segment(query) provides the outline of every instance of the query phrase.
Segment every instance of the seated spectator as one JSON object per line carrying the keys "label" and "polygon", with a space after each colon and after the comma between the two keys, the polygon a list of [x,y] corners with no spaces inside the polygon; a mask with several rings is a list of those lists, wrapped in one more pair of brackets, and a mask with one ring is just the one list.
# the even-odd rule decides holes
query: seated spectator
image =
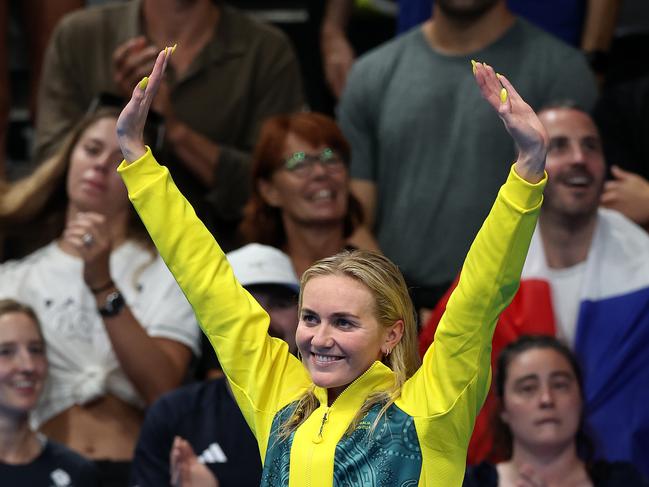
{"label": "seated spectator", "polygon": [[83,115],[96,94],[107,92],[128,99],[135,84],[150,71],[159,48],[177,43],[178,47],[169,64],[168,75],[152,107],[165,118],[164,145],[159,154],[163,156],[177,184],[181,187],[203,219],[212,227],[221,227],[219,242],[230,245],[229,238],[233,232],[249,193],[249,153],[255,142],[261,122],[270,115],[298,110],[304,105],[299,67],[289,41],[277,29],[254,20],[224,2],[209,0],[182,2],[175,0],[135,0],[112,3],[75,12],[64,18],[55,30],[45,60],[39,98],[39,111],[36,128],[35,155],[40,162],[53,153],[61,139]]}
{"label": "seated spectator", "polygon": [[649,485],[632,465],[624,462],[589,461],[592,451],[583,420],[583,382],[577,359],[565,344],[550,336],[523,336],[506,347],[499,357],[495,377],[495,389],[499,404],[498,413],[496,417],[498,446],[506,460],[495,465],[483,463],[466,471],[464,487],[530,486],[541,487],[554,485],[632,487]]}
{"label": "seated spectator", "polygon": [[35,432],[29,427],[29,413],[35,409],[46,382],[48,366],[45,342],[35,313],[31,308],[9,299],[0,299],[0,423],[0,477],[4,486],[44,486],[48,485],[84,487],[95,487],[99,485],[94,465],[79,455]]}
{"label": "seated spectator", "polygon": [[348,168],[350,153],[349,145],[333,120],[325,115],[314,113],[299,113],[272,117],[263,124],[253,158],[253,181],[252,196],[246,208],[244,219],[240,228],[244,241],[258,242],[280,248],[289,255],[298,276],[315,261],[335,254],[346,248],[352,247],[377,248],[372,238],[365,241],[368,245],[356,244],[351,238],[352,234],[362,221],[362,211],[359,203],[349,190],[349,175]]}
{"label": "seated spectator", "polygon": [[[149,408],[137,445],[132,470],[132,484],[141,487],[175,486],[180,478],[182,486],[216,485],[215,477],[220,487],[236,487],[259,486],[261,479],[261,463],[257,444],[236,403],[226,379],[221,378],[190,385],[165,395]],[[276,248],[256,244],[251,244],[226,255],[238,280],[270,316],[269,334],[287,342],[290,353],[296,354],[295,333],[298,319],[297,306],[298,281],[289,258]],[[170,453],[173,444],[172,464],[170,469]]]}
{"label": "seated spectator", "polygon": [[[197,349],[199,331],[192,311],[173,278],[152,245],[128,200],[126,190],[115,170],[121,158],[116,136],[116,113],[112,110],[102,110],[84,120],[72,133],[55,158],[62,167],[53,173],[66,175],[53,190],[51,181],[23,185],[35,196],[43,186],[52,194],[42,205],[42,211],[51,215],[49,227],[42,227],[55,240],[21,260],[0,265],[0,296],[22,300],[34,308],[42,323],[51,367],[50,381],[32,418],[41,431],[89,458],[100,460],[104,485],[124,485],[128,477],[129,465],[143,418],[143,409],[163,393],[178,386],[184,378],[193,351]],[[107,480],[115,476],[115,484]]]}
{"label": "seated spectator", "polygon": [[[494,336],[492,357],[496,357],[503,346],[525,333],[559,335],[573,348],[585,373],[584,394],[586,403],[585,416],[593,431],[597,455],[607,459],[633,462],[645,475],[649,475],[649,410],[645,406],[649,401],[649,356],[645,352],[649,337],[649,235],[618,212],[598,207],[604,182],[605,163],[598,131],[590,115],[567,103],[541,110],[539,117],[550,137],[546,168],[549,178],[539,220],[524,267],[520,288],[512,304],[502,315]],[[476,422],[469,459],[473,464],[483,460],[489,450],[491,431],[488,414],[494,402],[491,396]],[[445,307],[446,298],[441,301],[420,337],[420,351],[432,342],[438,317]]]}

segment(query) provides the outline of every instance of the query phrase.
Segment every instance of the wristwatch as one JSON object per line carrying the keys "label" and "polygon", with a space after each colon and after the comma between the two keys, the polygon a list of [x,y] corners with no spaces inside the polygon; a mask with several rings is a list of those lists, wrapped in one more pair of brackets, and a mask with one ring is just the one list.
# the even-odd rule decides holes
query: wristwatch
{"label": "wristwatch", "polygon": [[126,303],[121,293],[117,290],[108,295],[103,306],[99,307],[98,310],[101,316],[106,317],[113,317],[120,313],[123,308],[125,307]]}

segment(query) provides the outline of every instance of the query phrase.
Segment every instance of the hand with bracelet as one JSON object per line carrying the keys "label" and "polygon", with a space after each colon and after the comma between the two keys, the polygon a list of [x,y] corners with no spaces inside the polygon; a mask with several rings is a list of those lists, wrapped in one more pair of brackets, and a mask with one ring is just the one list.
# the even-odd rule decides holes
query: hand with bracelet
{"label": "hand with bracelet", "polygon": [[78,212],[75,216],[69,219],[63,233],[62,240],[73,249],[83,259],[83,273],[84,281],[92,293],[96,295],[115,288],[110,274],[109,260],[112,247],[110,233],[106,223],[106,216],[95,212]]}

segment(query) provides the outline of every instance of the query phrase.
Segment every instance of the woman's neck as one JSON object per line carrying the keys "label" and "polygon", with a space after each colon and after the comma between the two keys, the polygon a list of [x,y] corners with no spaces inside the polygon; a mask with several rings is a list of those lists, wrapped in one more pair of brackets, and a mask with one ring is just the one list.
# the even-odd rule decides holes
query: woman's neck
{"label": "woman's neck", "polygon": [[0,462],[7,464],[25,464],[30,462],[40,454],[41,448],[41,444],[36,434],[29,428],[27,416],[18,419],[0,418]]}
{"label": "woman's neck", "polygon": [[536,476],[540,477],[548,487],[555,486],[586,486],[591,485],[584,464],[577,455],[575,442],[571,442],[562,447],[556,447],[544,449],[529,448],[522,444],[514,444],[512,460],[499,465],[499,472],[502,470],[506,477],[518,478],[518,473],[523,466],[527,466],[533,470]]}
{"label": "woman's neck", "polygon": [[291,259],[298,277],[316,261],[335,254],[343,250],[346,244],[344,236],[344,222],[334,222],[326,224],[310,225],[304,225],[285,219],[284,224],[286,235],[286,245],[284,249]]}

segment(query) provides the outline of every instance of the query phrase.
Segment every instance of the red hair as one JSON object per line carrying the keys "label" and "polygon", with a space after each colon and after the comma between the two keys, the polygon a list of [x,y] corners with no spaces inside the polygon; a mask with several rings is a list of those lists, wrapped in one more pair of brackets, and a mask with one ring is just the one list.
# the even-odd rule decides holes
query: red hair
{"label": "red hair", "polygon": [[[261,128],[259,138],[253,154],[252,165],[252,187],[251,196],[244,210],[244,216],[239,228],[242,237],[245,242],[256,242],[281,248],[287,242],[282,220],[282,210],[271,206],[263,199],[258,187],[259,180],[270,181],[274,172],[283,166],[286,139],[289,133],[295,135],[314,146],[326,146],[338,153],[348,167],[350,159],[350,146],[333,119],[323,114],[311,112],[301,112],[292,114],[274,116],[266,119]],[[344,222],[344,236],[348,237],[362,221],[362,208],[358,200],[349,191],[349,200]]]}

